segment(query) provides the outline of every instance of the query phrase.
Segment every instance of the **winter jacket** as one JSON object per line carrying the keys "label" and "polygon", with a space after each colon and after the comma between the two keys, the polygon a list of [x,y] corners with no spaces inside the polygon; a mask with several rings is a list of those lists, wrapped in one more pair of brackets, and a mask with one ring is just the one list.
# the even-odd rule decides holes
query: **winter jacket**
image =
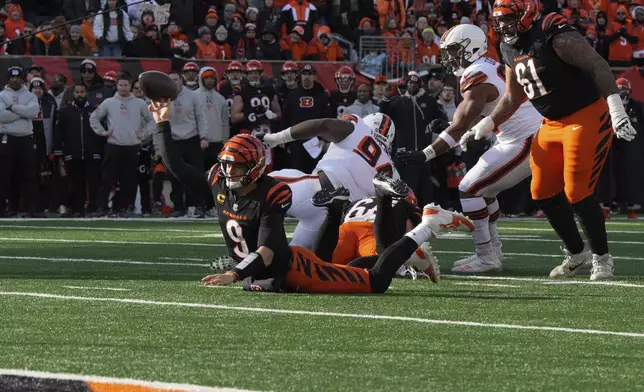
{"label": "winter jacket", "polygon": [[312,89],[307,90],[300,86],[290,92],[285,101],[282,110],[282,128],[284,129],[297,124],[306,120],[332,117],[336,116],[330,116],[329,101],[329,96],[327,91],[316,81]]}
{"label": "winter jacket", "polygon": [[[124,98],[118,95],[103,101],[90,117],[90,124],[94,132],[100,136],[106,136],[108,130],[112,130],[112,135],[108,137],[107,142],[114,145],[125,146],[139,145],[142,140],[152,135],[156,127],[148,108],[144,101],[139,99],[132,95]],[[101,121],[106,118],[107,120],[107,130],[102,126]]]}
{"label": "winter jacket", "polygon": [[44,94],[39,104],[40,109],[37,117],[31,122],[34,126],[34,133],[36,133],[36,127],[40,128],[41,132],[43,133],[45,150],[44,152],[47,156],[51,154],[53,149],[53,137],[57,114],[57,106],[54,97],[48,94]]}
{"label": "winter jacket", "polygon": [[[98,107],[102,102],[113,95],[113,91],[103,85],[103,79],[96,74],[94,80],[88,89],[87,95],[87,99],[90,105],[94,108]],[[73,88],[67,88],[63,96],[61,107],[72,103],[74,99],[73,96]]]}
{"label": "winter jacket", "polygon": [[[33,134],[33,127],[32,120],[36,118],[40,111],[40,106],[37,97],[33,94],[23,85],[17,92],[8,87],[10,86],[6,86],[0,93],[0,134],[19,136],[27,136]],[[12,104],[11,110],[6,109]]]}
{"label": "winter jacket", "polygon": [[92,56],[93,51],[91,47],[82,39],[84,38],[79,38],[79,40],[75,42],[71,40],[65,40],[61,42],[61,48],[62,56],[67,56],[88,57]]}
{"label": "winter jacket", "polygon": [[204,112],[208,126],[207,128],[206,139],[210,142],[222,142],[227,140],[230,136],[230,125],[227,102],[223,96],[217,92],[216,88],[208,89],[204,86],[201,75],[208,70],[215,70],[211,67],[204,67],[200,70],[199,77],[199,89],[196,91],[204,105]]}
{"label": "winter jacket", "polygon": [[45,38],[43,34],[39,32],[33,39],[33,44],[32,55],[47,56],[61,56],[61,43],[59,38],[52,34],[49,38]]}
{"label": "winter jacket", "polygon": [[65,161],[74,160],[100,160],[102,155],[104,144],[104,139],[95,133],[90,125],[90,117],[95,109],[86,101],[84,106],[80,107],[74,102],[59,110],[54,135],[54,155],[62,157]]}

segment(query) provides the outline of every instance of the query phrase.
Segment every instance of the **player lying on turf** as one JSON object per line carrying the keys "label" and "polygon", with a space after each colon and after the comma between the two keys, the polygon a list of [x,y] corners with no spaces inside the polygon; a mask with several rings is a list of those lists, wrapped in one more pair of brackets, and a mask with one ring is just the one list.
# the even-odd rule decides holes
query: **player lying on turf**
{"label": "player lying on turf", "polygon": [[[479,139],[511,118],[527,98],[544,118],[542,125],[534,138],[531,149],[532,195],[565,245],[565,257],[563,263],[552,270],[549,277],[556,278],[574,274],[584,265],[592,264],[590,280],[613,278],[614,264],[608,248],[605,224],[601,209],[594,196],[594,190],[610,147],[614,132],[617,137],[630,141],[637,135],[624,108],[614,77],[608,64],[589,44],[587,40],[569,23],[566,17],[556,13],[541,14],[538,0],[496,0],[493,9],[495,31],[501,40],[500,49],[506,65],[506,92],[493,111],[472,129],[471,134]],[[574,218],[576,213],[591,248],[585,247]]]}
{"label": "player lying on turf", "polygon": [[[501,192],[514,186],[530,176],[529,154],[533,135],[540,126],[541,116],[529,102],[524,102],[508,120],[499,126],[496,143],[482,155],[474,167],[469,170],[459,185],[461,204],[465,215],[472,219],[476,228],[472,235],[476,249],[474,255],[455,262],[452,272],[479,272],[500,271],[502,267],[502,252],[497,230],[497,221],[499,214],[499,206],[496,196]],[[451,124],[441,120],[434,120],[431,125],[433,133],[443,131],[433,144],[423,150],[400,154],[398,158],[407,163],[424,163],[456,146],[461,138],[481,116],[489,115],[504,95],[506,88],[500,64],[484,56],[487,50],[487,35],[478,26],[466,24],[456,26],[446,31],[441,39],[441,62],[446,71],[460,77],[460,89],[463,99],[457,108]],[[466,150],[466,142],[462,147]]]}
{"label": "player lying on turf", "polygon": [[[168,170],[190,190],[202,196],[216,206],[218,218],[228,250],[229,255],[239,263],[227,273],[209,275],[204,278],[205,285],[226,285],[242,280],[245,290],[252,290],[321,293],[381,293],[387,290],[396,271],[430,236],[447,230],[472,231],[473,223],[460,214],[448,212],[432,205],[425,206],[421,223],[382,253],[373,267],[368,269],[347,265],[335,265],[322,261],[307,249],[296,246],[289,247],[283,224],[284,215],[292,203],[291,191],[288,185],[264,174],[265,164],[265,147],[256,137],[249,135],[237,135],[226,142],[219,156],[219,162],[209,171],[206,179],[183,161],[172,143],[169,106],[171,102],[154,102],[149,107],[159,127],[155,137]],[[359,259],[354,262],[359,265],[364,259]]]}
{"label": "player lying on turf", "polygon": [[[374,195],[373,177],[379,172],[385,172],[398,178],[389,155],[395,134],[395,128],[387,115],[375,114],[362,119],[352,115],[343,116],[339,119],[327,119],[309,120],[275,134],[267,134],[262,137],[264,142],[272,147],[295,140],[318,138],[330,143],[328,150],[311,174],[292,169],[286,169],[270,173],[271,176],[289,184],[293,194],[293,203],[286,215],[300,220],[295,229],[291,244],[311,249],[321,225],[325,218],[324,211],[311,205],[311,197],[322,188],[330,190],[341,187],[348,189],[351,198],[355,200]],[[336,197],[348,199],[349,196],[336,193]]]}
{"label": "player lying on turf", "polygon": [[[322,260],[344,265],[359,257],[375,256],[381,254],[388,247],[421,222],[422,210],[418,208],[416,199],[410,188],[401,180],[392,179],[380,172],[373,180],[376,196],[362,199],[352,203],[334,199],[334,194],[343,188],[332,191],[320,190],[313,197],[312,202],[315,206],[327,208],[327,216],[320,229],[319,236],[312,250]],[[410,275],[414,278],[424,275],[434,282],[438,282],[440,271],[436,258],[432,254],[429,242],[424,242],[396,274],[404,276]]]}

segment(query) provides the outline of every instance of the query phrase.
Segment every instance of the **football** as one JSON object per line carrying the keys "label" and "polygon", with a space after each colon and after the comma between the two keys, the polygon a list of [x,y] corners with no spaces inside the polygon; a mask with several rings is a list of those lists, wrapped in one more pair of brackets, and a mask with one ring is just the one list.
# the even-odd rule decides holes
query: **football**
{"label": "football", "polygon": [[139,77],[140,87],[144,95],[152,101],[160,101],[169,99],[174,100],[178,95],[179,91],[178,87],[172,79],[165,73],[157,71],[147,71],[140,74]]}

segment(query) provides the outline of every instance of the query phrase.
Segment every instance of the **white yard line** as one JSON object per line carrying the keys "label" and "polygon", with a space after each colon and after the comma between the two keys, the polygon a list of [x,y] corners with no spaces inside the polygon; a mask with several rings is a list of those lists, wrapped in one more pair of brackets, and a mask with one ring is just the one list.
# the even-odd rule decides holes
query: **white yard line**
{"label": "white yard line", "polygon": [[460,280],[485,280],[514,281],[535,282],[539,282],[545,285],[596,285],[620,287],[640,288],[644,288],[644,284],[638,284],[619,281],[604,281],[596,282],[588,280],[553,280],[546,278],[520,277],[496,276],[466,275],[441,274],[441,278]]}
{"label": "white yard line", "polygon": [[602,330],[544,326],[477,322],[471,321],[445,320],[383,315],[324,312],[297,310],[277,309],[233,306],[199,303],[166,302],[136,299],[70,296],[31,292],[0,292],[0,295],[18,297],[40,298],[79,301],[124,303],[142,305],[167,306],[193,308],[225,310],[256,313],[279,314],[361,319],[400,321],[426,324],[503,329],[560,332],[597,335],[610,335],[614,336],[644,338],[644,332],[626,332]]}
{"label": "white yard line", "polygon": [[483,283],[463,282],[455,282],[454,285],[471,286],[475,286],[496,287],[513,288],[522,287],[518,285],[504,284],[495,284],[489,283],[491,284]]}
{"label": "white yard line", "polygon": [[198,243],[179,243],[138,241],[126,241],[104,240],[95,240],[73,239],[60,239],[56,238],[52,239],[40,238],[26,238],[4,237],[0,237],[0,241],[4,241],[45,243],[49,242],[60,243],[83,243],[106,244],[129,245],[152,245],[157,246],[161,245],[182,246],[218,247],[224,247],[226,244]]}
{"label": "white yard line", "polygon": [[644,284],[638,284],[621,282],[613,281],[597,281],[593,282],[589,281],[564,280],[560,281],[547,281],[542,284],[549,285],[595,285],[610,286],[623,287],[640,288],[644,288]]}
{"label": "white yard line", "polygon": [[48,262],[77,262],[94,263],[117,264],[144,265],[157,266],[155,267],[164,266],[182,266],[205,267],[209,267],[211,264],[195,263],[163,262],[155,262],[131,260],[96,259],[88,258],[54,258],[30,256],[0,256],[0,259],[13,260],[34,260]]}
{"label": "white yard line", "polygon": [[[525,253],[503,252],[504,256],[530,257],[560,258],[563,259],[563,254],[545,254],[529,253]],[[472,251],[446,251],[434,250],[433,253],[440,254],[456,254],[463,255],[472,254]],[[644,260],[644,257],[618,256],[613,256],[613,259],[618,260],[635,260],[640,261]]]}
{"label": "white yard line", "polygon": [[[553,229],[549,226],[545,226],[541,228],[533,227],[505,226],[503,225],[498,227],[498,230],[502,232],[514,232],[518,231],[529,232],[546,232],[553,233]],[[617,234],[644,234],[644,230],[627,230],[607,229],[607,233],[612,234],[610,233]]]}
{"label": "white yard line", "polygon": [[8,375],[30,377],[44,379],[71,380],[96,383],[101,384],[115,384],[133,387],[137,386],[139,387],[172,391],[179,392],[252,392],[254,391],[231,388],[209,387],[185,384],[170,383],[119,378],[61,373],[55,373],[14,369],[0,369],[0,377],[3,375]]}
{"label": "white yard line", "polygon": [[92,290],[96,290],[117,291],[131,291],[131,289],[118,288],[102,287],[94,287],[74,286],[62,286],[62,287],[71,289]]}
{"label": "white yard line", "polygon": [[132,232],[158,232],[181,233],[213,233],[214,227],[218,227],[214,225],[212,230],[185,229],[149,228],[136,228],[114,227],[104,227],[82,226],[52,226],[30,225],[6,225],[0,223],[0,229],[4,228],[41,230],[66,230],[89,231],[99,231]]}

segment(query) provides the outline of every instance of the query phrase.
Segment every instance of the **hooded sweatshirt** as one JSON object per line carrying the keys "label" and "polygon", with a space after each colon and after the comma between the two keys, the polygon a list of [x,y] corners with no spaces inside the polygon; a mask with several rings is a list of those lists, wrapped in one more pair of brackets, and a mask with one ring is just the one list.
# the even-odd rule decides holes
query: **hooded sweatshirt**
{"label": "hooded sweatshirt", "polygon": [[366,103],[362,104],[359,100],[355,100],[355,102],[350,106],[345,109],[345,114],[353,114],[363,118],[371,114],[378,113],[380,108],[370,100]]}
{"label": "hooded sweatshirt", "polygon": [[[16,136],[27,136],[33,134],[33,127],[32,120],[38,117],[40,106],[37,97],[33,94],[23,85],[18,91],[12,90],[9,86],[5,86],[4,90],[0,92],[0,134]],[[10,111],[6,109],[8,105],[13,105]]]}
{"label": "hooded sweatshirt", "polygon": [[208,89],[204,86],[202,79],[202,74],[209,70],[214,71],[214,68],[206,66],[202,68],[199,73],[199,88],[196,92],[204,104],[204,112],[208,126],[206,139],[210,142],[225,142],[230,136],[230,124],[228,114],[228,107],[225,98],[217,92],[216,88]]}
{"label": "hooded sweatshirt", "polygon": [[[90,125],[95,133],[101,136],[106,136],[107,130],[100,124],[103,119],[107,118],[107,128],[113,131],[112,135],[108,137],[107,142],[110,144],[122,146],[130,146],[139,145],[142,140],[152,135],[156,125],[144,101],[137,98],[133,95],[124,98],[116,94],[116,95],[103,101],[94,112],[90,115]],[[143,132],[142,138],[137,137],[137,132]]]}
{"label": "hooded sweatshirt", "polygon": [[173,140],[185,140],[198,136],[203,140],[208,140],[208,123],[206,119],[204,107],[205,103],[196,91],[192,91],[182,86],[180,93],[172,103],[171,110],[171,120],[172,136]]}

